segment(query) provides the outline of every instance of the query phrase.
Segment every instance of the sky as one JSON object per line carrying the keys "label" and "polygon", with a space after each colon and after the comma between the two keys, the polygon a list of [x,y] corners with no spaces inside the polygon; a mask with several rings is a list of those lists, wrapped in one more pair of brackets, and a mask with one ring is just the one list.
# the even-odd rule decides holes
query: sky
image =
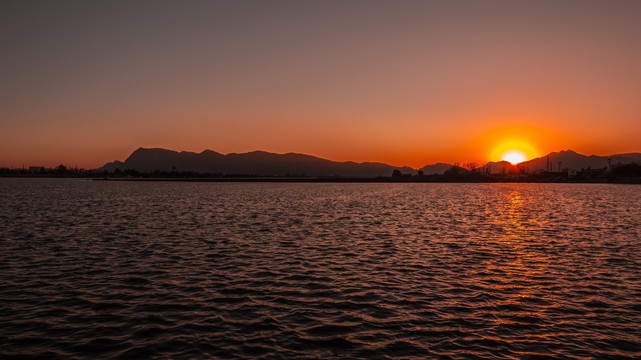
{"label": "sky", "polygon": [[57,166],[96,168],[111,160],[123,160],[139,146],[199,152],[208,149],[223,153],[259,151],[304,153],[339,161],[377,161],[417,168],[436,162],[484,162],[497,160],[503,150],[518,149],[530,158],[565,149],[600,155],[641,151],[641,1],[496,1],[372,1],[230,1],[57,1],[1,0],[0,9],[0,167]]}

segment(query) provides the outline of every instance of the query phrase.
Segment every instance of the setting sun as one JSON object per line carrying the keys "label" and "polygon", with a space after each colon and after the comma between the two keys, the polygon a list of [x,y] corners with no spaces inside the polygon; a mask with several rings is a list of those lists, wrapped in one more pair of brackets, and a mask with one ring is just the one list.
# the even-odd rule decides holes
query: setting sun
{"label": "setting sun", "polygon": [[513,164],[517,164],[521,162],[533,159],[539,156],[539,153],[534,146],[532,146],[530,142],[522,139],[514,139],[501,142],[495,146],[489,157],[494,161],[507,161]]}
{"label": "setting sun", "polygon": [[504,161],[507,161],[514,165],[522,162],[527,160],[527,159],[526,155],[522,152],[518,150],[509,150],[502,154],[500,158]]}

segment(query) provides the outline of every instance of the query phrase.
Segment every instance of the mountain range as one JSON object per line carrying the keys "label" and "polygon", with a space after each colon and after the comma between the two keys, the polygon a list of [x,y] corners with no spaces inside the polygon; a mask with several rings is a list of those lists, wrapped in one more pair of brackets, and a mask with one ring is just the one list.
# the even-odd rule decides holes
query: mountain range
{"label": "mountain range", "polygon": [[[349,161],[345,162],[337,162],[309,155],[294,153],[279,154],[260,151],[224,154],[209,150],[198,153],[183,151],[179,152],[160,148],[138,148],[124,161],[115,161],[107,163],[96,170],[100,171],[131,170],[149,173],[157,171],[189,171],[193,172],[232,175],[279,176],[348,177],[367,177],[390,176],[395,169],[405,174],[416,174],[418,170],[408,167],[397,167],[383,163],[373,162],[358,163]],[[606,167],[610,164],[641,163],[641,153],[630,153],[601,156],[594,155],[586,156],[570,150],[564,150],[518,164],[530,172],[547,170],[549,161],[551,171],[558,171],[559,165],[563,169],[572,169],[576,170],[590,168],[594,169]],[[440,174],[451,168],[452,164],[439,163],[425,166],[420,169],[425,175]],[[485,171],[491,173],[499,173],[511,165],[506,162],[490,162],[480,167]]]}
{"label": "mountain range", "polygon": [[[517,164],[528,171],[526,172],[548,171],[548,160],[549,162],[549,170],[553,172],[566,169],[570,170],[593,169],[599,169],[606,168],[612,165],[634,163],[641,164],[641,153],[627,153],[604,156],[591,155],[587,156],[571,150],[565,150],[557,152],[553,152],[547,155]],[[490,173],[497,173],[502,172],[504,168],[511,166],[509,162],[490,162],[483,166]]]}
{"label": "mountain range", "polygon": [[390,176],[395,168],[404,173],[417,173],[414,169],[407,167],[395,167],[387,164],[374,162],[357,163],[349,161],[345,162],[338,162],[303,154],[293,153],[279,154],[260,151],[256,151],[245,153],[232,153],[225,155],[210,150],[206,150],[200,153],[190,152],[180,152],[158,148],[138,148],[124,162],[116,161],[108,163],[96,170],[105,170],[109,171],[131,169],[141,172],[168,171],[190,171],[204,173],[231,175],[285,176],[310,176],[367,177]]}

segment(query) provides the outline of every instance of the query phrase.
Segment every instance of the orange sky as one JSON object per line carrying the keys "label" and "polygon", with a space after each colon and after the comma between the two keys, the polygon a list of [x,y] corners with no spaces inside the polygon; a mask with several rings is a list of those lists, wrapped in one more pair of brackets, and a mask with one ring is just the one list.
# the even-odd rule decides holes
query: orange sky
{"label": "orange sky", "polygon": [[224,153],[258,150],[305,153],[335,160],[374,161],[417,167],[436,162],[485,162],[497,159],[497,149],[513,144],[531,157],[565,149],[599,155],[640,151],[641,119],[641,49],[638,38],[641,33],[641,1],[541,1],[530,3],[497,0],[446,2],[413,1],[231,2],[198,1],[176,2],[152,1],[74,2],[3,2],[0,6],[0,46],[4,49],[0,70],[0,166],[63,165],[93,168],[113,160],[123,160],[138,147],[158,147],[199,152],[207,148]]}

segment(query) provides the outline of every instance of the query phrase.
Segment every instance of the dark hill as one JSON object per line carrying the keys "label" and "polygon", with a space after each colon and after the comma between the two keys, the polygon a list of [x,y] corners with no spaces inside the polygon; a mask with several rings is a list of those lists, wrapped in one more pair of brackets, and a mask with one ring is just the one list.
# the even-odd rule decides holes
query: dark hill
{"label": "dark hill", "polygon": [[641,153],[616,154],[607,156],[588,155],[588,156],[577,153],[571,150],[565,150],[558,152],[553,152],[548,155],[525,162],[522,165],[526,166],[529,171],[542,170],[547,170],[547,157],[549,157],[551,171],[559,171],[559,161],[562,169],[578,170],[590,168],[592,169],[607,168],[610,160],[612,165],[620,164],[626,164],[634,162],[641,163]]}
{"label": "dark hill", "polygon": [[383,163],[373,163],[337,162],[308,155],[293,153],[279,154],[260,151],[255,151],[247,153],[232,153],[225,155],[210,150],[206,150],[200,153],[188,152],[179,152],[158,148],[138,148],[123,162],[115,161],[106,164],[97,170],[113,171],[117,168],[122,170],[129,169],[149,173],[156,171],[194,171],[192,172],[232,175],[281,176],[320,176],[365,177],[390,176],[395,168],[402,172],[415,174],[415,170],[408,167],[397,168]]}
{"label": "dark hill", "polygon": [[[606,156],[589,155],[589,156],[577,153],[571,150],[565,150],[557,152],[553,152],[547,155],[520,163],[518,166],[524,168],[530,173],[538,171],[547,171],[548,158],[549,158],[550,168],[552,172],[559,172],[559,161],[561,169],[578,170],[591,168],[592,169],[600,169],[607,168],[611,161],[611,165],[636,163],[641,164],[641,153],[631,153],[617,154]],[[504,170],[512,166],[506,162],[491,162],[482,167],[485,169],[489,167],[491,173],[500,173]]]}
{"label": "dark hill", "polygon": [[445,171],[449,170],[453,165],[452,164],[442,163],[435,163],[437,164],[426,165],[422,168],[420,170],[426,175],[442,175]]}

